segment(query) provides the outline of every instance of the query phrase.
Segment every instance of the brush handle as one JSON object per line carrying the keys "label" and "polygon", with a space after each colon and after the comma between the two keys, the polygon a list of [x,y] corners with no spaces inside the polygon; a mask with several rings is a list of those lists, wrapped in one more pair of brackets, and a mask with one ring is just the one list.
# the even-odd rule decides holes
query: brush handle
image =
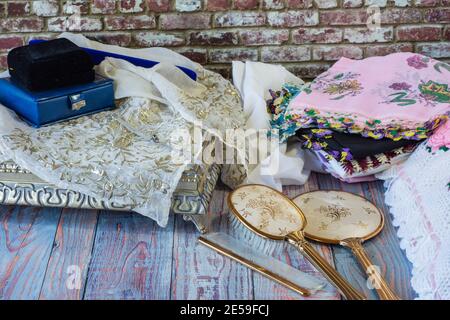
{"label": "brush handle", "polygon": [[365,300],[365,297],[362,295],[347,282],[325,259],[316,251],[310,243],[306,241],[302,231],[292,233],[287,236],[287,240],[297,248],[316,268],[322,272],[325,276],[340,292],[347,300]]}
{"label": "brush handle", "polygon": [[349,248],[358,260],[364,269],[369,278],[374,282],[373,286],[377,292],[381,300],[401,300],[392,290],[380,274],[377,268],[374,268],[374,266],[362,245],[362,239],[356,238],[350,238],[344,240],[340,242],[340,244]]}

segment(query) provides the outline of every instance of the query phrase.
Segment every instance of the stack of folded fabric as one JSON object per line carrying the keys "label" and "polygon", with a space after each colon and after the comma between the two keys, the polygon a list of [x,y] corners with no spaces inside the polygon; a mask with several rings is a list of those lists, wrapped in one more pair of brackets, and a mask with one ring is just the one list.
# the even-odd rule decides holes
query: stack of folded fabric
{"label": "stack of folded fabric", "polygon": [[441,125],[446,121],[450,113],[450,65],[418,54],[408,53],[396,53],[382,57],[373,57],[362,60],[353,60],[342,58],[326,72],[322,74],[310,83],[300,86],[284,85],[280,91],[271,91],[272,98],[268,102],[268,110],[272,115],[272,127],[279,130],[280,140],[285,141],[294,135],[302,141],[304,148],[310,150],[319,167],[340,179],[349,182],[373,179],[374,174],[386,169],[393,164],[403,161],[414,149],[417,144],[428,137]]}

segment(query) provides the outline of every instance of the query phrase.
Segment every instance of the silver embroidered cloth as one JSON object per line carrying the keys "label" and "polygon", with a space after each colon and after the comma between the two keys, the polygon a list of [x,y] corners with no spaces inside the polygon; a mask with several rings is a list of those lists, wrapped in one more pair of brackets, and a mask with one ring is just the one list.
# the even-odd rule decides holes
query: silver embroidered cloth
{"label": "silver embroidered cloth", "polygon": [[[102,200],[132,206],[133,210],[154,219],[163,227],[167,224],[172,195],[184,170],[190,163],[174,161],[172,157],[177,146],[170,138],[175,130],[192,133],[195,124],[200,124],[203,131],[217,133],[243,125],[241,101],[233,85],[219,75],[206,70],[171,51],[163,51],[166,60],[150,69],[140,68],[122,60],[107,58],[98,68],[97,72],[115,80],[115,97],[119,100],[117,109],[96,114],[36,129],[25,124],[11,111],[0,104],[0,159],[11,159],[24,168],[29,170],[42,179],[61,188],[77,191]],[[78,45],[104,50],[132,55],[134,50],[98,44],[78,35],[64,34]],[[193,81],[175,66],[177,62],[195,68],[199,80]],[[135,56],[142,57],[147,52],[137,49]],[[194,159],[199,154],[193,154]]]}

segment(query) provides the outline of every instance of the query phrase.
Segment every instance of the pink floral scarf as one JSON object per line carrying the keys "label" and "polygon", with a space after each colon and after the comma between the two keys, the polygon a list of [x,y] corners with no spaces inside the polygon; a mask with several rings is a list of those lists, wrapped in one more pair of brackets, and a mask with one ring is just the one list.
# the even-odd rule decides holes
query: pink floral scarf
{"label": "pink floral scarf", "polygon": [[419,54],[409,53],[396,53],[382,57],[373,57],[362,60],[354,60],[342,58],[326,72],[319,76],[290,102],[285,117],[291,121],[303,122],[307,119],[313,119],[323,127],[338,130],[361,134],[375,138],[387,137],[394,139],[424,139],[447,118],[450,111],[450,65]]}

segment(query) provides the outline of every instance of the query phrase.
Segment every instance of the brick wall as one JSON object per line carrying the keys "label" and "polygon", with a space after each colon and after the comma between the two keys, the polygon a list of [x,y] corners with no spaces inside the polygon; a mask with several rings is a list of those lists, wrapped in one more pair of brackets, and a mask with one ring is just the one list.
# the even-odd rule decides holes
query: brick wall
{"label": "brick wall", "polygon": [[[133,47],[164,46],[176,50],[192,59],[226,75],[230,75],[230,61],[235,60],[256,60],[273,63],[282,63],[295,73],[303,77],[311,78],[325,70],[332,62],[342,56],[359,59],[365,57],[399,51],[417,51],[442,60],[450,59],[450,0],[223,0],[68,0],[10,1],[0,0],[0,70],[6,66],[6,54],[9,49],[24,44],[31,38],[50,38],[65,30],[82,33],[103,42]],[[371,13],[366,10],[371,4],[381,7],[381,28],[371,30],[365,25]],[[82,16],[75,20],[77,12]]]}

